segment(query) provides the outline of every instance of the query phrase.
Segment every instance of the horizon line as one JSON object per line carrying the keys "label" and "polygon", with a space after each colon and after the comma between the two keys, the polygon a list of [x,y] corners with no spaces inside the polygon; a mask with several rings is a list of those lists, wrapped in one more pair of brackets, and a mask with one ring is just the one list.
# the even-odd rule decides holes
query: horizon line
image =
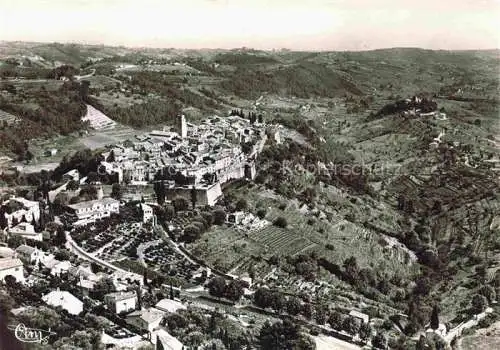
{"label": "horizon line", "polygon": [[19,40],[0,40],[0,43],[5,44],[14,43],[37,44],[45,44],[74,45],[119,48],[124,48],[134,50],[144,50],[148,49],[153,50],[170,50],[193,51],[214,51],[218,50],[222,51],[245,50],[250,50],[266,52],[284,51],[297,52],[366,52],[384,50],[407,49],[413,49],[431,51],[444,51],[455,52],[478,51],[500,51],[500,47],[486,48],[469,48],[465,49],[441,48],[438,49],[415,46],[393,46],[365,49],[294,49],[285,47],[275,48],[259,48],[243,46],[235,47],[201,47],[197,48],[177,47],[167,46],[163,47],[159,46],[142,46],[111,44],[84,42],[86,41],[41,41]]}

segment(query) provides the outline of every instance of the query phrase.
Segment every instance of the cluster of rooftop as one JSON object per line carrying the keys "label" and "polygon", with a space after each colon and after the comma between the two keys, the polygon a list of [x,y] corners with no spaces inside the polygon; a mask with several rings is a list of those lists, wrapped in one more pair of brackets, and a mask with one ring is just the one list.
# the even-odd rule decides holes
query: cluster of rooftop
{"label": "cluster of rooftop", "polygon": [[[182,115],[177,118],[177,125],[170,129],[156,130],[144,135],[137,135],[133,141],[129,140],[109,148],[103,155],[105,160],[101,162],[99,172],[114,176],[119,183],[146,184],[160,179],[166,183],[167,199],[173,196],[190,196],[192,189],[201,192],[200,205],[213,205],[215,200],[221,195],[220,185],[230,180],[244,178],[253,179],[255,175],[255,160],[267,140],[270,127],[262,122],[252,122],[247,119],[232,115],[225,117],[212,116],[197,125],[186,122],[186,117]],[[275,130],[275,139],[280,139]]]}

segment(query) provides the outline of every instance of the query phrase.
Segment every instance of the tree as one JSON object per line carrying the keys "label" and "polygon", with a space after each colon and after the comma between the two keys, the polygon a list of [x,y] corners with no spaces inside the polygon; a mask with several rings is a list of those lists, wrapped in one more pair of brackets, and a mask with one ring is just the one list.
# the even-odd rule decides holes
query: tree
{"label": "tree", "polygon": [[377,349],[386,349],[387,347],[387,339],[385,335],[380,332],[378,332],[375,336],[372,341],[372,346],[376,348]]}
{"label": "tree", "polygon": [[154,186],[155,195],[157,200],[157,202],[159,205],[163,205],[165,202],[166,192],[165,185],[162,179],[157,181],[155,181]]}
{"label": "tree", "polygon": [[174,207],[176,212],[188,210],[189,204],[186,198],[179,196],[178,196],[173,199],[172,203]]}
{"label": "tree", "polygon": [[359,269],[356,258],[352,256],[344,260],[344,262],[343,266],[347,277],[350,279],[351,283],[355,283],[358,279],[359,273]]}
{"label": "tree", "polygon": [[78,182],[74,180],[71,180],[68,182],[67,189],[71,191],[75,191],[78,190],[79,186],[79,183]]}
{"label": "tree", "polygon": [[273,222],[273,225],[282,228],[286,228],[288,224],[286,219],[285,218],[280,216]]}
{"label": "tree", "polygon": [[219,276],[217,276],[210,280],[207,286],[210,294],[219,298],[224,296],[224,295],[226,288],[226,282],[224,278]]}
{"label": "tree", "polygon": [[273,292],[270,290],[266,288],[258,288],[254,295],[254,303],[259,307],[263,308],[267,308],[271,306],[273,302]]}
{"label": "tree", "polygon": [[0,314],[4,317],[8,317],[10,313],[10,312],[15,306],[15,300],[8,294],[7,293],[2,291],[0,294]]}
{"label": "tree", "polygon": [[486,285],[485,285],[479,290],[479,294],[483,295],[487,299],[489,303],[496,301],[496,294],[495,290],[492,286]]}
{"label": "tree", "polygon": [[203,219],[203,220],[206,224],[206,228],[208,229],[209,228],[213,225],[213,221],[214,219],[212,214],[213,213],[204,211],[200,214]]}
{"label": "tree", "polygon": [[16,283],[16,278],[12,275],[8,275],[4,277],[5,284],[10,287],[14,287]]}
{"label": "tree", "polygon": [[143,284],[146,286],[148,286],[148,282],[147,269],[144,269],[143,276]]}
{"label": "tree", "polygon": [[71,253],[66,249],[58,249],[54,254],[55,258],[61,261],[66,261],[71,259]]}
{"label": "tree", "polygon": [[280,313],[286,306],[286,300],[282,293],[278,292],[274,292],[273,295],[272,301],[272,305],[271,305],[273,309]]}
{"label": "tree", "polygon": [[12,236],[7,240],[7,244],[9,248],[15,249],[21,245],[24,244],[24,240],[23,237],[19,236]]}
{"label": "tree", "polygon": [[430,325],[433,330],[437,330],[439,327],[439,313],[438,306],[436,305],[434,305],[432,311]]}
{"label": "tree", "polygon": [[287,350],[291,349],[312,350],[316,348],[310,339],[300,333],[300,327],[288,320],[284,320],[273,324],[266,322],[262,327],[259,334],[259,344],[262,349],[271,350]]}
{"label": "tree", "polygon": [[117,200],[121,199],[123,194],[122,186],[118,183],[114,183],[112,186],[112,188],[111,197]]}
{"label": "tree", "polygon": [[90,183],[94,183],[99,181],[99,177],[97,173],[98,172],[92,171],[88,173],[87,178],[87,182]]}
{"label": "tree", "polygon": [[54,245],[58,246],[59,247],[64,247],[64,246],[66,243],[66,235],[62,227],[58,227],[58,228],[56,231],[56,235],[54,238]]}
{"label": "tree", "polygon": [[107,158],[106,157],[106,162],[113,163],[111,162],[115,162],[115,155],[114,150],[111,150]]}
{"label": "tree", "polygon": [[106,277],[104,278],[103,278],[97,282],[96,283],[94,287],[94,292],[97,293],[99,300],[100,298],[101,300],[104,295],[115,291],[115,287],[113,282],[111,278],[107,277]]}
{"label": "tree", "polygon": [[329,314],[329,316],[328,321],[331,327],[335,329],[340,330],[342,325],[342,316],[338,311],[334,310]]}
{"label": "tree", "polygon": [[371,335],[372,330],[370,325],[369,323],[365,323],[363,322],[360,327],[359,330],[359,337],[362,341],[367,342]]}
{"label": "tree", "polygon": [[214,224],[219,225],[223,225],[226,219],[226,214],[224,210],[222,209],[217,209],[212,212],[213,216],[213,220]]}
{"label": "tree", "polygon": [[227,284],[224,292],[224,296],[229,299],[235,301],[239,300],[243,295],[244,294],[244,290],[245,284],[244,282],[240,280],[236,279],[232,280]]}
{"label": "tree", "polygon": [[6,217],[5,216],[5,209],[2,207],[0,207],[0,229],[3,229],[7,227],[8,225],[8,221]]}
{"label": "tree", "polygon": [[192,224],[190,224],[184,228],[182,240],[189,243],[196,241],[200,236],[202,232],[199,227]]}
{"label": "tree", "polygon": [[301,304],[300,300],[296,297],[290,297],[287,301],[286,307],[287,311],[290,315],[298,315],[301,309]]}
{"label": "tree", "polygon": [[91,267],[91,271],[96,274],[97,273],[102,272],[103,269],[102,268],[100,265],[94,262],[91,262],[90,267]]}
{"label": "tree", "polygon": [[342,325],[342,329],[347,332],[353,335],[357,334],[359,330],[359,324],[354,317],[350,316],[348,316],[343,320]]}
{"label": "tree", "polygon": [[165,206],[165,215],[164,219],[167,220],[172,220],[174,218],[175,214],[175,209],[172,205],[169,205]]}
{"label": "tree", "polygon": [[242,198],[238,200],[236,204],[236,210],[241,211],[246,210],[248,206],[248,205],[247,201],[243,198]]}
{"label": "tree", "polygon": [[192,186],[190,193],[191,202],[192,206],[192,210],[193,209],[196,207],[197,199],[197,192],[195,188],[195,186]]}
{"label": "tree", "polygon": [[261,218],[259,219],[264,219],[267,213],[267,210],[264,208],[259,208],[257,211],[257,217]]}
{"label": "tree", "polygon": [[327,319],[328,313],[328,309],[326,305],[321,303],[320,303],[316,305],[315,310],[315,319],[318,324],[323,325],[324,325]]}
{"label": "tree", "polygon": [[474,295],[471,301],[472,310],[473,314],[478,314],[483,312],[486,308],[488,304],[488,302],[485,296],[479,294],[475,294],[477,295]]}

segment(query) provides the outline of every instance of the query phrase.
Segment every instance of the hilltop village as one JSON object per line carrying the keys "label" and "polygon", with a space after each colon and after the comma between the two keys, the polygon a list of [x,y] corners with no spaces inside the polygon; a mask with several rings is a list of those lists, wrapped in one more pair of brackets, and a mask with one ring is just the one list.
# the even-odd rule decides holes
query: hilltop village
{"label": "hilltop village", "polygon": [[[260,167],[270,170],[276,163],[267,164],[260,159],[265,148],[276,149],[292,141],[284,136],[289,131],[281,125],[266,123],[262,115],[233,109],[226,117],[212,116],[196,124],[189,122],[184,115],[178,115],[173,126],[136,135],[116,144],[107,145],[97,153],[78,154],[63,160],[52,176],[60,179],[54,183],[45,174],[37,192],[3,196],[0,217],[6,245],[0,249],[0,275],[18,307],[13,311],[21,320],[34,312],[51,314],[44,304],[64,311],[60,319],[81,330],[98,325],[101,333],[92,332],[80,340],[118,348],[136,348],[153,344],[158,349],[186,349],[184,342],[193,344],[188,328],[173,326],[177,317],[192,318],[199,312],[207,312],[237,326],[240,333],[222,341],[227,348],[246,348],[251,342],[248,334],[255,325],[272,328],[283,312],[304,322],[313,335],[324,334],[315,340],[332,346],[369,345],[385,349],[388,341],[378,328],[385,326],[369,307],[353,307],[350,301],[339,309],[320,301],[338,288],[326,281],[314,282],[316,274],[311,265],[315,255],[298,254],[316,244],[311,231],[306,235],[289,225],[294,219],[279,205],[282,216],[277,216],[273,207],[251,208],[245,198],[234,199],[223,187],[255,183]],[[225,260],[207,261],[203,257],[214,253],[206,237],[214,234],[213,241],[227,246],[227,238],[236,242],[242,239],[261,248],[264,259],[280,259],[269,247],[289,252],[301,278],[291,280],[286,268],[260,271],[249,264],[254,257],[232,262],[234,252],[228,252]],[[400,113],[400,118],[430,119],[439,129],[448,118],[427,101],[415,97],[385,108]],[[312,225],[313,217],[330,225],[348,227],[358,239],[365,240],[381,227],[356,228],[350,221],[318,211],[305,203],[299,210],[309,216],[307,225]],[[412,269],[417,256],[396,240],[383,235],[386,242],[382,254],[400,262],[401,268]],[[430,152],[460,149],[460,143],[446,143],[442,132],[427,145]],[[427,330],[445,339],[462,332],[462,327],[449,331],[443,323]],[[199,348],[216,347],[210,329],[203,329]],[[356,259],[350,258],[344,260],[345,278],[356,278],[350,269],[358,269]],[[256,248],[244,242],[231,248],[239,255],[247,249],[251,255]],[[477,322],[492,312],[491,308],[478,308]],[[322,257],[319,262],[328,272],[335,267]],[[282,332],[297,331],[292,324],[282,323]],[[299,332],[296,340],[312,346]],[[284,297],[277,289],[286,290],[294,294]],[[406,199],[399,197],[398,205],[407,206]],[[349,194],[339,191],[339,195],[345,199]],[[89,315],[99,315],[99,323]],[[327,165],[318,161],[319,169]],[[466,166],[473,168],[464,157]],[[230,270],[224,263],[232,263]]]}
{"label": "hilltop village", "polygon": [[0,43],[0,313],[15,344],[39,334],[43,342],[32,341],[26,348],[39,350],[68,349],[192,350],[377,349],[413,350],[498,348],[500,287],[500,234],[499,159],[497,51],[438,51],[414,49],[393,49],[362,52],[296,52],[292,51],[140,49],[117,47],[30,43]]}

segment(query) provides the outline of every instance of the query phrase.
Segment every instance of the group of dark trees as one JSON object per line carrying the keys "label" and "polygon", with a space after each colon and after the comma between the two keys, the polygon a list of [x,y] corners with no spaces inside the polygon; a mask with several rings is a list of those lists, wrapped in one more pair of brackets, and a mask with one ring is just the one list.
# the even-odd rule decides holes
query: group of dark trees
{"label": "group of dark trees", "polygon": [[260,288],[255,292],[253,300],[256,306],[263,308],[271,308],[279,312],[289,310],[291,315],[296,315],[303,312],[307,314],[309,310],[302,310],[302,305],[300,300],[296,298],[290,298],[288,301],[282,293],[265,288]]}
{"label": "group of dark trees", "polygon": [[223,297],[233,301],[237,301],[242,297],[244,292],[244,288],[248,288],[248,284],[244,281],[236,279],[231,280],[227,283],[224,277],[217,276],[210,280],[207,285],[210,294],[216,297],[221,298]]}
{"label": "group of dark trees", "polygon": [[62,65],[52,69],[32,66],[29,61],[24,61],[22,67],[20,67],[18,62],[9,62],[0,66],[0,79],[11,78],[38,79],[55,79],[57,80],[64,76],[70,79],[79,73],[79,69],[71,65]]}
{"label": "group of dark trees", "polygon": [[205,207],[197,209],[189,213],[182,213],[190,208],[190,204],[188,200],[183,197],[175,197],[171,204],[160,206],[155,208],[156,214],[160,222],[166,222],[171,220],[180,215],[189,218],[188,223],[184,226],[182,235],[178,237],[179,240],[190,243],[195,241],[201,237],[212,225],[223,225],[226,219],[226,211],[221,207],[212,208],[210,207]]}
{"label": "group of dark trees", "polygon": [[259,69],[260,67],[240,66],[225,80],[220,83],[220,87],[244,98],[251,99],[255,99],[265,93],[276,94],[283,94],[305,98],[309,98],[313,96],[332,97],[348,94],[360,95],[361,91],[355,84],[330,68],[323,65],[309,62],[302,62],[302,63],[279,68],[271,71]]}
{"label": "group of dark trees", "polygon": [[262,349],[283,350],[293,349],[310,350],[314,350],[316,347],[312,339],[303,333],[298,325],[288,320],[285,320],[272,324],[268,322],[263,325],[260,331],[259,338],[259,344]]}
{"label": "group of dark trees", "polygon": [[100,162],[104,160],[99,152],[95,152],[89,149],[86,149],[78,151],[69,157],[70,156],[64,156],[59,165],[54,170],[52,174],[52,178],[56,181],[60,181],[63,175],[70,170],[75,169],[82,175],[87,175],[90,177],[93,172],[94,181],[99,181],[98,175],[96,172],[100,163]]}
{"label": "group of dark trees", "polygon": [[0,128],[0,145],[5,149],[16,154],[19,160],[29,160],[32,156],[28,149],[28,142],[33,139],[45,136],[51,136],[57,134],[65,135],[82,130],[85,126],[81,119],[86,114],[86,90],[83,83],[73,82],[65,82],[58,90],[49,92],[43,89],[17,95],[8,98],[0,96],[0,109],[19,117],[20,121]]}
{"label": "group of dark trees", "polygon": [[264,119],[263,115],[261,114],[257,114],[254,112],[249,112],[246,116],[244,111],[240,109],[234,109],[230,111],[230,116],[240,116],[238,117],[249,119],[250,123],[253,124],[256,122],[263,123]]}
{"label": "group of dark trees", "polygon": [[413,109],[420,109],[421,112],[426,113],[431,112],[437,110],[438,106],[436,102],[432,100],[425,97],[420,99],[414,96],[410,101],[404,100],[400,100],[395,102],[391,104],[388,104],[381,108],[375,115],[375,117],[382,117],[388,115],[399,113]]}
{"label": "group of dark trees", "polygon": [[172,99],[166,98],[148,98],[140,103],[138,103],[126,106],[122,106],[117,104],[113,105],[105,105],[95,98],[91,97],[90,100],[90,104],[117,122],[134,127],[141,128],[148,125],[164,123],[173,125],[175,121],[175,116],[178,115],[181,110],[181,104]]}
{"label": "group of dark trees", "polygon": [[[176,116],[180,113],[183,106],[192,106],[204,110],[211,110],[218,107],[217,101],[202,94],[194,92],[187,88],[183,88],[178,84],[171,83],[164,74],[159,74],[156,72],[143,71],[134,73],[130,81],[126,81],[132,94],[143,96],[141,102],[126,106],[121,106],[117,104],[111,105],[101,103],[98,99],[92,98],[90,102],[94,107],[100,110],[115,121],[125,124],[140,128],[147,125],[163,123],[174,123]],[[157,97],[146,97],[151,94],[155,94]]]}
{"label": "group of dark trees", "polygon": [[240,327],[236,327],[222,314],[216,311],[211,313],[201,312],[194,309],[181,310],[176,313],[168,314],[165,319],[165,324],[168,328],[170,333],[181,341],[186,347],[193,348],[200,348],[202,344],[210,349],[224,349],[233,350],[250,348],[256,341],[254,335]]}
{"label": "group of dark trees", "polygon": [[[296,189],[287,185],[290,181],[291,177],[296,176],[299,168],[315,170],[314,175],[317,182],[321,181],[325,183],[347,188],[355,193],[372,193],[373,191],[369,183],[369,172],[360,165],[353,163],[352,155],[345,151],[340,144],[333,145],[329,142],[318,145],[319,149],[315,149],[293,142],[265,148],[258,159],[258,165],[260,169],[259,174],[256,178],[256,182],[264,184],[274,189],[279,193],[287,197],[296,197]],[[330,165],[326,168],[322,169],[318,169],[318,162],[320,161]],[[311,201],[306,194],[305,200]]]}
{"label": "group of dark trees", "polygon": [[315,321],[321,325],[328,323],[333,329],[345,331],[352,335],[359,334],[360,338],[365,341],[371,337],[372,330],[370,326],[351,316],[346,316],[336,310],[329,309],[325,303],[319,302],[314,304],[309,300],[305,300],[295,296],[286,296],[280,292],[264,288],[259,288],[254,295],[254,304],[259,307],[264,308],[271,308],[279,313],[285,312],[292,316],[302,315],[304,317]]}
{"label": "group of dark trees", "polygon": [[[206,232],[213,224],[222,225],[221,221],[220,208],[215,210],[206,210],[200,211],[197,215],[193,217],[189,224],[185,226],[183,232],[183,236],[179,238],[185,242],[190,243],[195,241],[200,238],[202,234]],[[225,220],[225,212],[224,214],[224,222]]]}

